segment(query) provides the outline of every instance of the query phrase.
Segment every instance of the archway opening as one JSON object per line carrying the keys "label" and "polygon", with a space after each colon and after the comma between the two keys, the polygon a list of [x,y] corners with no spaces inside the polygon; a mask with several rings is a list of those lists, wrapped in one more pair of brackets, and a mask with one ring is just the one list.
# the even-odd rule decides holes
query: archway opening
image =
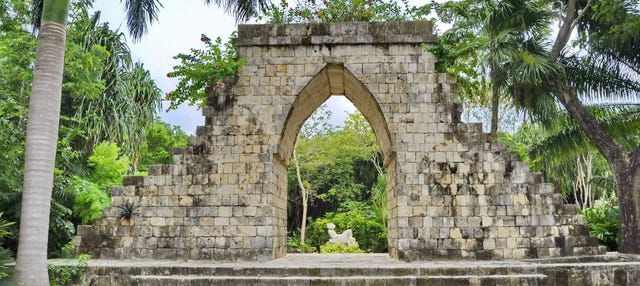
{"label": "archway opening", "polygon": [[[313,246],[317,249],[328,241],[327,223],[334,223],[338,233],[350,228],[361,249],[368,252],[390,252],[393,256],[396,243],[394,216],[391,206],[396,205],[395,198],[394,158],[387,124],[376,99],[362,83],[342,65],[327,65],[300,91],[290,109],[283,129],[278,151],[281,164],[277,169],[279,201],[288,203],[280,208],[287,216],[280,219],[280,227],[287,227],[289,234],[300,229],[304,218],[308,218],[304,237],[306,246],[301,248],[300,234],[286,240],[290,250],[296,248],[309,252]],[[327,108],[322,104],[333,95],[340,95],[351,101],[357,110],[350,115],[341,127],[335,122],[329,123]],[[303,206],[307,206],[307,213],[303,215]]]}

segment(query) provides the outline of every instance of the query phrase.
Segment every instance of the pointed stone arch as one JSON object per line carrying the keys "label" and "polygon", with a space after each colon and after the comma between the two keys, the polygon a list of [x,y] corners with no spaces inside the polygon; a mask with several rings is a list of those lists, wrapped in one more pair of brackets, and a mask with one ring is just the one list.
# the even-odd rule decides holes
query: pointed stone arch
{"label": "pointed stone arch", "polygon": [[376,99],[363,83],[358,80],[343,64],[327,64],[322,70],[315,75],[299,93],[293,103],[288,113],[278,147],[278,155],[285,165],[289,165],[289,160],[292,154],[296,138],[303,124],[312,113],[332,95],[343,95],[351,101],[354,105],[364,116],[371,126],[374,132],[386,165],[393,156],[392,143],[388,126]]}
{"label": "pointed stone arch", "polygon": [[[363,115],[373,130],[384,160],[384,166],[387,170],[387,198],[389,206],[397,206],[395,167],[395,155],[389,129],[384,115],[376,98],[360,80],[342,64],[336,63],[329,63],[320,70],[316,75],[312,77],[297,95],[288,112],[281,134],[276,155],[280,163],[276,170],[276,176],[279,182],[276,193],[280,198],[287,197],[287,169],[299,131],[309,116],[332,95],[345,95]],[[398,237],[394,231],[397,227],[397,211],[388,210],[388,233],[389,252],[393,257],[397,257]],[[277,227],[285,230],[280,233],[286,233],[286,220],[279,220],[284,224]],[[286,209],[286,205],[281,205],[279,209]],[[283,236],[279,239],[283,241],[287,238]],[[287,201],[280,199],[281,203]]]}

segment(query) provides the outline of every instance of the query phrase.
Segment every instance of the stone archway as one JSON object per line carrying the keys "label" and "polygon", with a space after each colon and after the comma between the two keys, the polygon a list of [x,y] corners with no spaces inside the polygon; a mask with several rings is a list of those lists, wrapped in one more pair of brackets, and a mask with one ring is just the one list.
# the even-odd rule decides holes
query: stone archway
{"label": "stone archway", "polygon": [[[345,95],[363,115],[373,130],[383,157],[385,168],[389,169],[388,176],[395,176],[395,158],[391,139],[387,123],[375,97],[360,80],[355,77],[343,64],[329,63],[312,78],[298,94],[292,104],[286,119],[278,147],[277,156],[281,162],[276,170],[280,173],[275,176],[282,177],[287,177],[287,170],[297,136],[302,126],[309,116],[332,95]],[[395,183],[387,185],[388,202],[395,204]],[[389,235],[389,250],[396,249],[397,243],[395,236]],[[278,193],[287,196],[287,185],[278,185]],[[391,212],[388,217],[390,225],[397,225],[396,218]],[[395,177],[387,179],[391,182],[396,182]],[[286,205],[281,208],[286,208]]]}
{"label": "stone archway", "polygon": [[[457,100],[455,79],[435,71],[435,57],[424,50],[422,44],[435,42],[429,22],[391,22],[387,23],[333,23],[277,25],[239,25],[238,53],[245,61],[234,87],[228,91],[221,105],[205,108],[206,125],[199,128],[187,147],[173,150],[174,164],[150,166],[148,176],[125,178],[123,187],[112,188],[112,205],[94,225],[78,227],[76,242],[80,251],[98,258],[206,259],[219,261],[268,260],[286,255],[286,169],[296,135],[305,119],[331,94],[344,94],[360,109],[374,129],[387,165],[389,205],[389,251],[392,257],[405,260],[449,259],[515,259],[603,253],[595,238],[588,236],[588,229],[573,205],[563,205],[561,196],[543,182],[541,174],[533,173],[502,145],[489,140],[479,124],[460,123],[461,106]],[[132,220],[120,219],[118,207],[130,202],[139,207]]]}

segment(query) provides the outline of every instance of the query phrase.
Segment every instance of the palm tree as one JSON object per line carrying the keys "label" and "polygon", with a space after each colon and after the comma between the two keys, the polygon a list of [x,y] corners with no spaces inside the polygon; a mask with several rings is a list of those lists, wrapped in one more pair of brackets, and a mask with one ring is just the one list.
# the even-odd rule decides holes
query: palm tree
{"label": "palm tree", "polygon": [[[592,144],[606,159],[615,179],[618,199],[620,203],[621,225],[621,243],[619,251],[629,253],[640,253],[640,236],[637,231],[640,227],[640,149],[626,145],[605,128],[608,123],[598,121],[581,100],[585,98],[592,100],[618,100],[622,98],[637,100],[640,93],[640,57],[637,52],[640,47],[640,40],[637,28],[640,23],[636,0],[590,1],[567,0],[550,4],[546,1],[538,2],[549,6],[538,6],[548,11],[558,10],[560,27],[549,50],[537,48],[535,53],[526,53],[514,59],[514,68],[509,71],[511,81],[511,96],[524,103],[539,115],[545,115],[540,110],[540,101],[556,101],[566,110]],[[579,53],[572,50],[568,45],[576,28],[579,35],[576,42],[585,50]],[[531,43],[539,47],[548,46],[540,39]],[[628,117],[639,118],[636,112],[624,114]],[[629,134],[627,129],[627,138],[638,134]]]}
{"label": "palm tree", "polygon": [[[498,131],[499,121],[500,98],[506,92],[510,83],[507,77],[508,70],[514,68],[514,59],[520,57],[523,52],[533,55],[539,52],[531,49],[541,49],[534,44],[547,29],[549,22],[548,12],[538,8],[534,2],[525,0],[498,1],[493,0],[467,0],[447,2],[437,6],[437,10],[444,22],[454,22],[453,27],[445,32],[439,40],[439,45],[446,46],[444,54],[440,47],[434,50],[439,56],[439,61],[444,64],[447,70],[439,70],[452,73],[458,76],[462,75],[461,84],[464,92],[473,100],[483,102],[486,96],[490,96],[491,117],[490,132],[494,134]],[[488,89],[487,82],[490,83],[490,93]]]}
{"label": "palm tree", "polygon": [[[494,10],[490,14],[503,13],[495,24],[504,21],[518,21],[527,17],[518,7],[524,4],[533,9],[527,12],[540,18],[535,22],[522,21],[523,32],[516,49],[495,66],[505,74],[505,81],[509,94],[518,106],[527,110],[536,119],[549,120],[561,107],[566,110],[589,140],[606,159],[616,180],[617,195],[620,202],[621,224],[621,252],[640,253],[640,236],[637,231],[640,227],[640,149],[630,149],[610,134],[585,106],[582,101],[584,97],[594,100],[613,100],[623,98],[637,100],[640,93],[640,56],[637,52],[640,48],[639,30],[640,18],[637,0],[571,0],[559,1],[537,0],[502,0],[498,6],[509,8]],[[551,29],[534,29],[534,23],[560,23],[557,35],[552,37]],[[575,41],[583,51],[577,52],[567,47],[576,28],[579,35]],[[482,23],[483,18],[475,18]],[[490,21],[482,25],[491,25]]]}
{"label": "palm tree", "polygon": [[[36,19],[35,23],[39,27],[38,44],[29,110],[26,145],[25,165],[19,239],[16,267],[18,283],[22,285],[48,285],[47,260],[47,236],[49,225],[49,214],[53,184],[53,176],[60,109],[66,34],[66,22],[70,0],[36,0],[33,4]],[[147,25],[157,19],[158,8],[162,6],[159,0],[126,0],[125,5],[127,12],[127,24],[134,39],[139,40],[147,29]],[[257,7],[265,7],[267,0],[239,0],[213,1],[205,0],[206,5],[213,3],[223,7],[240,20],[246,19],[255,13]]]}
{"label": "palm tree", "polygon": [[[636,28],[640,22],[640,15],[637,9],[637,1],[616,0],[612,1],[586,1],[568,0],[566,5],[561,7],[563,14],[561,25],[549,57],[562,67],[564,75],[552,77],[552,93],[572,117],[589,140],[606,159],[615,179],[621,219],[621,242],[619,251],[627,253],[640,253],[640,185],[640,149],[631,149],[607,131],[604,125],[595,118],[582,102],[581,96],[596,99],[612,99],[624,97],[637,100],[640,93],[640,58],[637,52],[640,47],[640,39]],[[586,48],[586,56],[572,55],[566,46],[574,29],[579,26],[581,44]],[[637,118],[638,113],[629,113],[625,116]]]}

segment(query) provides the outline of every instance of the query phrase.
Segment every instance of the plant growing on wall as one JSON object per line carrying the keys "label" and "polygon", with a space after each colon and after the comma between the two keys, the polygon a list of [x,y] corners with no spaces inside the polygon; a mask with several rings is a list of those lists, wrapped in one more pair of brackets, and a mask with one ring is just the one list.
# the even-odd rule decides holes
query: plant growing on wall
{"label": "plant growing on wall", "polygon": [[176,89],[166,94],[166,99],[170,104],[168,110],[176,109],[179,105],[186,102],[199,107],[203,107],[207,105],[207,99],[217,100],[211,105],[218,106],[222,106],[230,101],[221,102],[217,102],[224,97],[226,88],[227,89],[231,79],[236,75],[238,70],[243,64],[243,60],[237,56],[237,48],[234,42],[235,34],[233,34],[230,40],[224,44],[219,36],[214,42],[210,38],[203,34],[200,39],[205,46],[205,49],[191,49],[189,54],[177,54],[174,59],[180,60],[180,64],[173,67],[173,71],[168,73],[166,77],[179,79]]}
{"label": "plant growing on wall", "polygon": [[430,6],[426,5],[420,8],[414,7],[410,7],[407,0],[398,1],[376,0],[355,0],[319,1],[314,0],[300,1],[294,6],[289,6],[289,1],[281,0],[278,4],[272,3],[269,9],[264,9],[258,19],[271,23],[307,23],[330,22],[361,22],[400,21],[423,18],[430,10]]}
{"label": "plant growing on wall", "polygon": [[116,207],[119,209],[118,218],[122,220],[131,220],[135,211],[138,207],[137,205],[136,205],[132,202],[128,201],[122,205]]}

